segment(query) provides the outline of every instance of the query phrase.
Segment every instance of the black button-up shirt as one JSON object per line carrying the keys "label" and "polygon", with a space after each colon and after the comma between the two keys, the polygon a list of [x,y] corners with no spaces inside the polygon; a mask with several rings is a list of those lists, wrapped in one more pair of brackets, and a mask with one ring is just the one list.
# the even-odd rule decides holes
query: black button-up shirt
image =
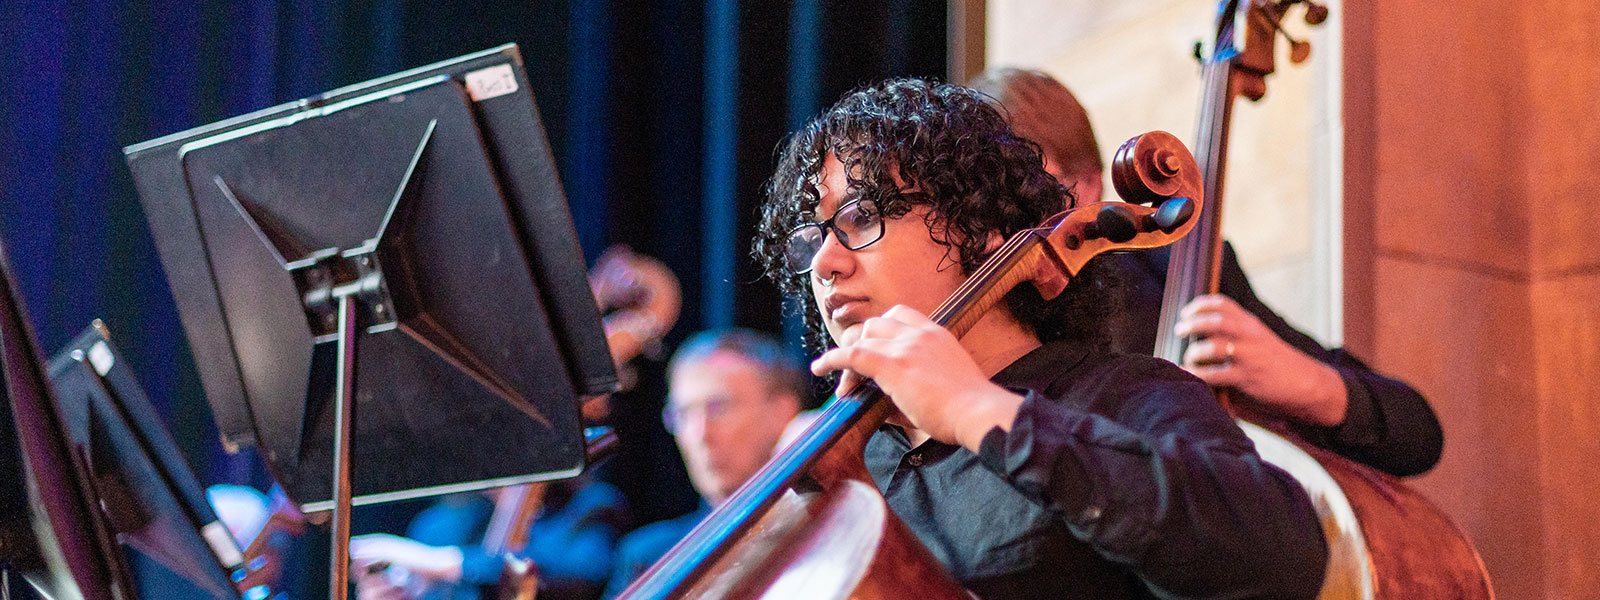
{"label": "black button-up shirt", "polygon": [[984,598],[1313,598],[1320,586],[1327,554],[1320,527],[1300,484],[1256,456],[1252,444],[1221,409],[1204,383],[1169,363],[1148,357],[1101,354],[1064,341],[1038,348],[997,374],[993,381],[1027,396],[1009,433],[995,428],[984,441],[981,454],[931,440],[913,449],[901,428],[887,424],[868,442],[865,464],[893,510],[959,581]]}

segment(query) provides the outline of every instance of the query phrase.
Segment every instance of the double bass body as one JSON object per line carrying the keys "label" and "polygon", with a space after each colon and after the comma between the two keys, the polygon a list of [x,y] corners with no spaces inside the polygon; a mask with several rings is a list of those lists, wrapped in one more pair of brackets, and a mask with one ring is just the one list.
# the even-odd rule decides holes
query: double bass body
{"label": "double bass body", "polygon": [[1322,521],[1330,552],[1329,570],[1319,599],[1417,598],[1489,600],[1495,597],[1484,564],[1466,534],[1431,501],[1395,477],[1311,445],[1292,443],[1287,437],[1245,420],[1239,421],[1264,459],[1290,473],[1306,488]]}

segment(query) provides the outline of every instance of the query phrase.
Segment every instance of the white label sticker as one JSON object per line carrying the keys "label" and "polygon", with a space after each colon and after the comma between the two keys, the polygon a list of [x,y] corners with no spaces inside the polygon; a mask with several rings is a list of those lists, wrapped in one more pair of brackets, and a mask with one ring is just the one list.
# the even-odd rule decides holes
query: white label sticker
{"label": "white label sticker", "polygon": [[89,349],[88,358],[90,363],[99,375],[105,376],[115,363],[115,358],[106,343],[102,341],[98,341]]}
{"label": "white label sticker", "polygon": [[504,95],[517,91],[518,85],[510,64],[504,64],[468,73],[465,78],[466,87],[472,100],[479,101]]}
{"label": "white label sticker", "polygon": [[234,539],[222,523],[217,520],[202,527],[202,535],[211,547],[213,551],[226,568],[233,568],[243,563],[243,557],[236,544]]}

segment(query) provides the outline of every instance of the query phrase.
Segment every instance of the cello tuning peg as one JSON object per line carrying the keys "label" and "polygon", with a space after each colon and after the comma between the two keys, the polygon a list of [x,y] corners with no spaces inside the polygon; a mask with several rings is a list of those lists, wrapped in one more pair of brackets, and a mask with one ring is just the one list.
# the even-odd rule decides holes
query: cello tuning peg
{"label": "cello tuning peg", "polygon": [[1203,65],[1204,63],[1203,42],[1195,41],[1193,47],[1193,55],[1196,61]]}
{"label": "cello tuning peg", "polygon": [[1195,203],[1188,197],[1168,198],[1162,202],[1155,213],[1147,217],[1146,231],[1158,229],[1163,232],[1170,233],[1176,230],[1191,219],[1195,212]]}
{"label": "cello tuning peg", "polygon": [[1091,238],[1102,237],[1116,243],[1122,243],[1132,240],[1139,232],[1131,215],[1131,211],[1125,206],[1117,204],[1109,204],[1099,209],[1092,227],[1086,232],[1086,236]]}

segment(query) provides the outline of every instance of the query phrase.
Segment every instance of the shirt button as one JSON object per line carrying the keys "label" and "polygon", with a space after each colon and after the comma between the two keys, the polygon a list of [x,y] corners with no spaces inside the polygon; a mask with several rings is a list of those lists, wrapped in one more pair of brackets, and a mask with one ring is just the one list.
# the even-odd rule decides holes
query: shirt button
{"label": "shirt button", "polygon": [[1092,522],[1099,519],[1102,515],[1102,509],[1097,506],[1089,506],[1082,511],[1079,516],[1080,521],[1085,522]]}
{"label": "shirt button", "polygon": [[924,461],[922,453],[915,453],[908,456],[907,461],[910,466],[914,467],[918,467],[922,466]]}

